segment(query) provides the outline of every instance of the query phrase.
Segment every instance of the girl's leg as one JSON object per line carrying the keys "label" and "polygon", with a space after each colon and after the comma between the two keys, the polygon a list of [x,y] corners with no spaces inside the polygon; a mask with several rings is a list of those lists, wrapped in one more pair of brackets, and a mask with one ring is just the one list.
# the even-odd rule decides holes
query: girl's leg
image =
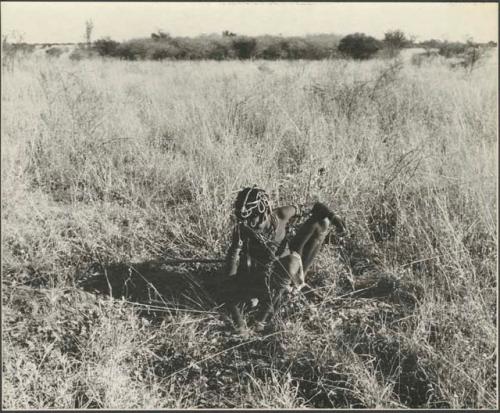
{"label": "girl's leg", "polygon": [[257,293],[253,287],[248,285],[241,277],[235,277],[230,280],[230,284],[227,292],[226,305],[230,313],[237,330],[241,334],[245,334],[247,330],[247,325],[243,315],[242,308],[246,300],[255,297]]}
{"label": "girl's leg", "polygon": [[290,249],[297,252],[302,258],[303,268],[304,274],[311,264],[314,258],[318,253],[329,230],[331,221],[328,216],[314,215],[306,221],[299,229],[297,233],[290,243]]}

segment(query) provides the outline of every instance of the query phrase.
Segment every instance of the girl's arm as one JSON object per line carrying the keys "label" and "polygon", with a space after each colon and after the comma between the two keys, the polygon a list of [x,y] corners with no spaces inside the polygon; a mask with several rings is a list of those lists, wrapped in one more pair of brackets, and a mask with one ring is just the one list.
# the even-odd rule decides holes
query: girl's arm
{"label": "girl's arm", "polygon": [[226,275],[230,276],[234,276],[237,272],[240,254],[243,244],[240,233],[239,226],[235,226],[233,231],[231,244],[227,252],[226,257]]}

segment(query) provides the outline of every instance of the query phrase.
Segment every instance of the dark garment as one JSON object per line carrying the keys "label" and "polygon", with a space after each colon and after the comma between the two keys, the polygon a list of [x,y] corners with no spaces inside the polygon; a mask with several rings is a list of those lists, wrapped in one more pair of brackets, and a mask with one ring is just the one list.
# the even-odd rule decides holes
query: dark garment
{"label": "dark garment", "polygon": [[246,226],[240,224],[234,227],[232,238],[232,242],[227,257],[228,274],[232,276],[237,274],[244,277],[250,276],[253,274],[266,272],[277,258],[289,254],[288,241],[288,237],[289,227],[286,222],[280,222],[275,216],[271,216],[272,225],[266,233],[258,233]]}

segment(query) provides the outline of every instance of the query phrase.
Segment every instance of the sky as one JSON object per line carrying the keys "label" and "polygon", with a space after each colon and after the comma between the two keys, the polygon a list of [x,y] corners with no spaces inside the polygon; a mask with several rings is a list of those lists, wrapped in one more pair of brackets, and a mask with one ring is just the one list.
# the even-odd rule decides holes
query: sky
{"label": "sky", "polygon": [[1,32],[14,40],[32,43],[80,42],[84,40],[85,22],[92,19],[94,26],[92,38],[96,39],[108,36],[118,41],[147,36],[160,29],[174,36],[193,36],[204,33],[220,33],[226,29],[240,34],[253,35],[267,34],[298,35],[318,33],[332,33],[343,35],[360,32],[379,38],[388,30],[400,29],[409,35],[414,35],[417,41],[433,38],[454,41],[463,41],[471,37],[477,42],[498,41],[498,5],[494,3],[314,3],[301,2],[281,3],[260,3],[246,2],[236,3],[214,2],[192,3],[120,2],[1,2]]}

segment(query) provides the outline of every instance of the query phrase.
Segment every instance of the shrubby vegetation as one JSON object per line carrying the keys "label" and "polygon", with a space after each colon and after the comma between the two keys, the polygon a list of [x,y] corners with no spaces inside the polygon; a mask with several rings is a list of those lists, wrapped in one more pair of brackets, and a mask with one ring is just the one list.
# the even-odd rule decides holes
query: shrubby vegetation
{"label": "shrubby vegetation", "polygon": [[[363,33],[354,33],[343,37],[332,34],[321,34],[289,37],[266,35],[253,37],[240,35],[226,30],[219,34],[202,35],[195,37],[175,37],[161,30],[151,34],[149,38],[138,38],[120,42],[107,37],[91,42],[90,37],[91,26],[86,23],[86,42],[78,44],[69,56],[73,61],[100,56],[134,61],[143,60],[248,60],[252,59],[273,60],[319,60],[331,58],[348,58],[364,60],[376,57],[387,58],[396,57],[402,49],[410,47],[422,47],[428,50],[437,50],[440,55],[446,58],[458,58],[475,63],[480,58],[487,47],[494,47],[496,43],[480,44],[469,41],[465,43],[456,42],[452,43],[433,39],[416,43],[400,30],[393,30],[385,33],[383,40],[376,39]],[[7,57],[29,55],[36,47],[22,42],[13,43],[4,38],[2,52]],[[49,57],[60,57],[61,46],[67,46],[67,44],[44,44],[42,48],[49,48],[46,52]]]}
{"label": "shrubby vegetation", "polygon": [[327,34],[310,35],[303,37],[289,37],[265,35],[254,37],[238,35],[228,31],[224,31],[221,36],[216,34],[199,36],[194,38],[182,37],[174,37],[167,33],[160,31],[151,34],[150,38],[134,39],[119,43],[108,38],[97,40],[93,46],[101,56],[117,57],[126,60],[231,60],[235,59],[244,60],[252,59],[275,60],[317,60],[342,57],[364,60],[377,56],[382,57],[396,57],[402,49],[410,47],[438,48],[440,54],[446,57],[454,56],[473,46],[481,46],[473,42],[461,43],[449,43],[433,40],[417,44],[410,39],[400,29],[386,32],[382,41],[362,33],[355,33],[342,37],[337,35]]}
{"label": "shrubby vegetation", "polygon": [[33,52],[35,48],[35,46],[34,45],[23,42],[17,43],[13,43],[9,42],[4,38],[3,42],[2,43],[2,53],[7,53],[5,54],[14,53],[21,53],[28,54]]}
{"label": "shrubby vegetation", "polygon": [[238,59],[242,60],[253,59],[275,60],[282,59],[321,59],[334,57],[339,40],[339,36],[333,35],[315,35],[304,37],[258,36],[259,37],[241,36],[226,31],[221,35],[206,35],[193,38],[183,37],[174,37],[162,32],[152,34],[150,38],[134,39],[119,44],[111,39],[101,39],[95,42],[94,46],[101,56],[118,57],[127,60],[161,60],[165,59],[180,60],[219,60]]}
{"label": "shrubby vegetation", "polygon": [[93,46],[94,48],[100,56],[109,56],[113,57],[116,56],[117,50],[120,44],[119,42],[113,40],[108,37],[107,38],[103,38],[96,41],[95,41]]}
{"label": "shrubby vegetation", "polygon": [[374,38],[366,35],[362,33],[353,33],[355,34],[348,35],[341,40],[339,45],[338,50],[345,55],[352,58],[361,60],[370,58],[382,48],[381,42]]}
{"label": "shrubby vegetation", "polygon": [[384,46],[387,50],[390,57],[396,56],[400,51],[402,49],[410,46],[412,43],[401,30],[390,31],[385,33],[383,42]]}
{"label": "shrubby vegetation", "polygon": [[73,50],[69,55],[69,59],[76,61],[81,61],[79,60],[95,58],[99,55],[98,54],[95,50],[96,49],[82,47],[78,47]]}
{"label": "shrubby vegetation", "polygon": [[435,58],[437,55],[449,60],[450,67],[454,68],[459,67],[472,71],[485,56],[491,48],[497,45],[493,42],[489,42],[485,44],[480,44],[470,40],[464,43],[458,42],[452,42],[432,40],[418,44],[426,49],[426,51],[414,57],[414,61],[418,66],[422,61],[424,59]]}
{"label": "shrubby vegetation", "polygon": [[64,52],[64,51],[62,48],[58,47],[51,47],[47,49],[46,48],[45,52],[47,56],[57,58],[61,56]]}

